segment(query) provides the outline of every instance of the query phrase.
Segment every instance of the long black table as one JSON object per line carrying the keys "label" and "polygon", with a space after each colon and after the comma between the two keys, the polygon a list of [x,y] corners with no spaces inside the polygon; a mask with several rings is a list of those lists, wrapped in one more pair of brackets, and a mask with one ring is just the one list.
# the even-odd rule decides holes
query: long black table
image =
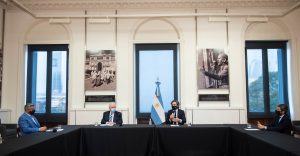
{"label": "long black table", "polygon": [[228,151],[230,144],[229,146],[230,137],[229,139],[230,128],[222,125],[194,125],[190,127],[184,126],[180,127],[158,126],[156,129],[157,139],[157,156],[196,156],[200,155],[209,156],[220,156],[229,155]]}
{"label": "long black table", "polygon": [[88,126],[82,127],[82,131],[81,135],[82,139],[81,155],[86,156],[118,156],[122,155],[127,156],[149,156],[154,155],[155,145],[155,135],[154,126],[140,125],[126,125],[119,127],[120,126],[106,127],[94,127]]}
{"label": "long black table", "polygon": [[54,133],[50,132],[33,134],[22,137],[9,140],[5,140],[3,144],[0,144],[0,156],[5,155],[28,155],[32,156],[39,155],[53,155],[82,156],[160,156],[199,156],[253,156],[261,155],[284,156],[300,156],[300,140],[287,135],[274,132],[260,131],[244,131],[245,125],[199,125],[172,127],[168,126],[132,125],[115,126],[111,127],[91,126],[63,126],[64,131]]}
{"label": "long black table", "polygon": [[232,156],[254,156],[261,155],[284,156],[299,156],[300,152],[300,139],[295,138],[291,136],[285,134],[281,134],[277,132],[263,131],[265,130],[255,131],[247,131],[240,125],[230,125],[231,129],[231,150]]}
{"label": "long black table", "polygon": [[24,156],[28,155],[35,156],[45,155],[62,156],[76,156],[78,152],[73,149],[80,149],[80,141],[81,131],[80,127],[76,126],[64,126],[64,130],[60,132],[55,133],[51,132],[40,133],[36,133],[24,136],[17,138],[6,140],[0,145],[0,155],[7,155],[16,156],[20,155]]}

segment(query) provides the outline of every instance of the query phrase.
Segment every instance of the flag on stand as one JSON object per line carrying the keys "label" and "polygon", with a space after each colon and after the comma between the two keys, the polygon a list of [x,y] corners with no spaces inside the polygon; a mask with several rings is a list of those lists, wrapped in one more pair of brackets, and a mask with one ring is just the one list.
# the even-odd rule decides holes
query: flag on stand
{"label": "flag on stand", "polygon": [[164,121],[165,123],[165,114],[162,100],[162,96],[161,95],[159,86],[160,84],[159,80],[156,81],[158,82],[155,82],[157,86],[156,85],[155,97],[154,95],[154,100],[151,110],[151,118],[155,125],[159,125],[163,123]]}

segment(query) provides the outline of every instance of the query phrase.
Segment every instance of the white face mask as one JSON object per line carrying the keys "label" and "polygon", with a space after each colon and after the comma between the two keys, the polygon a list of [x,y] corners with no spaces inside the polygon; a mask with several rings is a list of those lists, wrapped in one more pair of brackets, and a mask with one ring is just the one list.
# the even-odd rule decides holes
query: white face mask
{"label": "white face mask", "polygon": [[111,112],[114,113],[116,110],[116,108],[111,108]]}

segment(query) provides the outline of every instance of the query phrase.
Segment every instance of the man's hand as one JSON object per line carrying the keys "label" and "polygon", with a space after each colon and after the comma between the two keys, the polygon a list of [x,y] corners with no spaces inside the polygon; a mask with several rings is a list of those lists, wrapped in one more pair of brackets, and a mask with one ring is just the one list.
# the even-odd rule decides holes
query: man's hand
{"label": "man's hand", "polygon": [[174,113],[173,112],[170,116],[170,120],[173,121],[174,117]]}
{"label": "man's hand", "polygon": [[106,122],[107,125],[114,125],[116,123],[112,122]]}
{"label": "man's hand", "polygon": [[173,118],[172,121],[178,123],[180,122],[180,119],[178,118]]}
{"label": "man's hand", "polygon": [[260,129],[265,129],[267,127],[265,126],[258,121],[257,122],[257,127]]}
{"label": "man's hand", "polygon": [[45,132],[47,129],[47,127],[45,126],[41,127],[39,129],[40,132]]}

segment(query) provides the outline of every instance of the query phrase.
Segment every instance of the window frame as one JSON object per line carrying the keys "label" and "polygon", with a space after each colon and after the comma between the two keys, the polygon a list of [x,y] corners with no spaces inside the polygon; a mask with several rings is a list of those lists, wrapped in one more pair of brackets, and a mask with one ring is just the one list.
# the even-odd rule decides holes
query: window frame
{"label": "window frame", "polygon": [[[288,98],[287,67],[287,41],[283,40],[285,41],[246,41],[245,44],[245,58],[246,80],[246,85],[247,107],[247,117],[251,119],[252,118],[270,118],[274,116],[274,111],[270,111],[269,79],[268,58],[268,49],[281,49],[281,57],[279,56],[277,57],[279,62],[278,67],[278,71],[281,75],[283,83],[279,83],[279,85],[282,85],[283,89],[283,98],[285,102],[285,104],[289,104]],[[263,76],[264,104],[264,112],[250,112],[249,105],[249,98],[248,77],[248,69],[247,50],[250,49],[261,49],[262,51],[262,71]]]}
{"label": "window frame", "polygon": [[[178,54],[179,44],[175,43],[145,43],[141,44],[136,44],[134,45],[135,49],[135,94],[136,113],[136,117],[139,118],[146,118],[150,117],[151,112],[151,110],[149,110],[150,113],[143,113],[139,112],[140,108],[139,97],[140,99],[139,92],[139,52],[145,50],[173,50],[173,65],[174,73],[173,71],[174,77],[174,99],[177,100],[178,100],[178,71],[179,67],[178,66],[179,62],[178,58]],[[155,90],[154,89],[153,92],[153,96],[155,92]]]}
{"label": "window frame", "polygon": [[[47,71],[46,96],[46,112],[44,113],[35,113],[36,118],[41,122],[44,123],[58,123],[67,124],[68,108],[68,90],[69,68],[69,51],[68,44],[31,44],[29,45],[28,45],[27,66],[27,80],[26,99],[26,103],[32,102],[32,95],[33,97],[32,91],[33,85],[32,87],[33,77],[33,64],[36,62],[33,62],[33,53],[36,51],[46,51],[47,53]],[[66,109],[65,113],[51,113],[51,106],[52,84],[52,51],[66,51],[66,83]]]}

